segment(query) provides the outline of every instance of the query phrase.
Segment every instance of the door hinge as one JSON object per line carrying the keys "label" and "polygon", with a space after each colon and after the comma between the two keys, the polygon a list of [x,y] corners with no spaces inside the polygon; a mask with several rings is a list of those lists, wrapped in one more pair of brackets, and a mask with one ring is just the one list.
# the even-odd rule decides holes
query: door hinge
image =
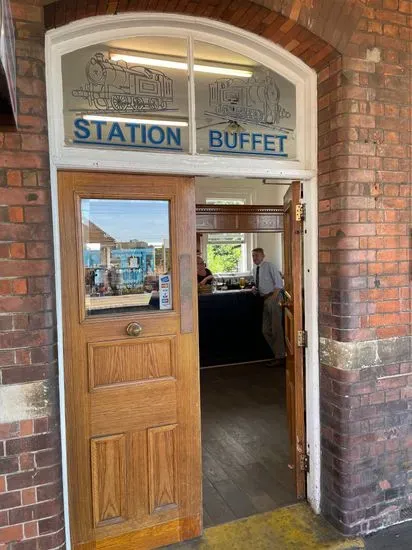
{"label": "door hinge", "polygon": [[301,471],[308,473],[309,473],[309,467],[310,463],[309,456],[308,454],[301,454],[300,457],[300,467]]}
{"label": "door hinge", "polygon": [[305,204],[301,203],[296,205],[296,221],[300,222],[301,221],[305,220],[305,212],[306,214]]}
{"label": "door hinge", "polygon": [[307,347],[307,331],[303,330],[299,330],[297,334],[297,346],[300,347]]}

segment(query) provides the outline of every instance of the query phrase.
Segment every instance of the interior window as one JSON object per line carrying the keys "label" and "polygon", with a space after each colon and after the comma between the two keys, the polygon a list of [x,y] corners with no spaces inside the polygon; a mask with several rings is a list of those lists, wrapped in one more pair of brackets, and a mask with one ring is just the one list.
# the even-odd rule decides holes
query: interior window
{"label": "interior window", "polygon": [[[249,261],[250,253],[247,236],[243,233],[236,233],[230,234],[226,233],[224,234],[209,234],[208,238],[206,255],[208,267],[214,274],[222,274],[245,273],[250,270]],[[206,199],[206,204],[225,205],[242,205],[246,204],[246,199],[242,198],[215,198],[211,197]]]}
{"label": "interior window", "polygon": [[227,274],[244,273],[248,271],[248,253],[245,233],[223,233],[221,234],[209,234],[207,246],[207,264],[209,269],[215,274]]}

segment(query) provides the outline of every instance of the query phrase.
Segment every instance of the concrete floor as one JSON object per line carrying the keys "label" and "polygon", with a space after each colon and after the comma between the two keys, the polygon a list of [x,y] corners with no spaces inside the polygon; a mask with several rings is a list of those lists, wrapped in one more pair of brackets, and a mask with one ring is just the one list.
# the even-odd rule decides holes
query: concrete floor
{"label": "concrete floor", "polygon": [[365,537],[349,538],[342,537],[329,523],[320,516],[315,516],[306,502],[278,509],[268,513],[258,515],[205,529],[204,535],[199,539],[164,547],[164,550],[294,550],[412,550],[412,521],[391,527]]}
{"label": "concrete floor", "polygon": [[348,539],[343,537],[323,518],[314,514],[307,503],[301,503],[262,514],[209,528],[205,530],[203,537],[196,540],[169,546],[168,550],[326,550],[360,550],[365,548],[364,540],[357,538]]}

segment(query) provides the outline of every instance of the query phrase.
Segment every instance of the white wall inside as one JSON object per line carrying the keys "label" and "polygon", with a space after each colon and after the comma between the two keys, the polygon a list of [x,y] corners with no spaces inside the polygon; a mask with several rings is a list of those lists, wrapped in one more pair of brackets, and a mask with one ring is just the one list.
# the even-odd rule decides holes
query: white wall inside
{"label": "white wall inside", "polygon": [[282,272],[283,267],[283,257],[282,238],[281,234],[260,233],[256,235],[256,244],[255,246],[263,248],[265,252],[265,259],[271,262]]}
{"label": "white wall inside", "polygon": [[224,178],[202,177],[196,177],[195,182],[196,204],[205,204],[208,199],[244,199],[246,204],[251,204],[251,198],[256,188],[261,185],[262,180],[245,178]]}
{"label": "white wall inside", "polygon": [[[256,246],[262,247],[265,251],[266,259],[274,263],[282,273],[283,269],[283,235],[279,233],[269,234],[261,233],[257,235]],[[276,184],[264,185],[262,180],[262,184],[258,186],[254,194],[253,203],[260,205],[283,205],[283,198],[288,188],[288,184]]]}

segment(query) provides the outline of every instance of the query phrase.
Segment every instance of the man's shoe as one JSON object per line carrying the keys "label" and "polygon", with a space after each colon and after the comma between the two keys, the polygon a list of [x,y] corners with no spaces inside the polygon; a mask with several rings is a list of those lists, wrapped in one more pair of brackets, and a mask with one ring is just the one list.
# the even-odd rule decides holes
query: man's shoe
{"label": "man's shoe", "polygon": [[276,358],[278,359],[274,359],[265,363],[265,366],[269,368],[275,368],[284,367],[285,365],[285,358]]}

